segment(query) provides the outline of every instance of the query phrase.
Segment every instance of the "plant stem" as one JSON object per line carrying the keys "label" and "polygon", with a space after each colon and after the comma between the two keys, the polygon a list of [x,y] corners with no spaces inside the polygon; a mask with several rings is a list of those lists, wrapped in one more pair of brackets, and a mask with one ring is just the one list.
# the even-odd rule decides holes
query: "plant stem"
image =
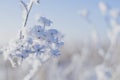
{"label": "plant stem", "polygon": [[33,1],[30,5],[29,9],[26,16],[24,24],[24,27],[26,27],[29,16],[31,10],[34,2]]}
{"label": "plant stem", "polygon": [[[26,27],[29,16],[31,10],[34,2],[33,0],[30,4],[30,6],[28,10],[27,10],[25,6],[24,2],[21,1],[21,2],[25,8],[27,13],[26,16],[23,26],[24,27]],[[20,32],[20,39],[22,39],[23,38],[22,29]]]}

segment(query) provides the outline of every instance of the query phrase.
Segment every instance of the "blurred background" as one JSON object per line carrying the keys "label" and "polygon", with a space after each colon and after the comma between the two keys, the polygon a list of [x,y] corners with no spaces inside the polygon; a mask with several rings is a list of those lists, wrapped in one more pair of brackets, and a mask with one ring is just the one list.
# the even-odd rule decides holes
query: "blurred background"
{"label": "blurred background", "polygon": [[[61,50],[61,55],[58,57],[51,59],[42,65],[34,76],[31,80],[120,80],[120,48],[120,4],[119,6],[120,0],[66,0],[41,0],[41,1],[40,5],[34,6],[31,12],[29,19],[28,26],[33,26],[36,22],[36,17],[39,16],[45,16],[49,18],[53,21],[53,23],[52,27],[57,29],[61,31],[65,36],[64,39],[65,43]],[[7,1],[9,0],[1,0],[0,3],[0,47],[1,49],[8,44],[11,39],[14,38],[19,29],[22,25],[22,18],[21,14],[22,14],[21,10],[22,10],[19,0]],[[25,64],[13,69],[9,61],[5,62],[2,55],[2,51],[0,49],[0,80],[22,80],[25,75],[29,72],[30,66]]]}

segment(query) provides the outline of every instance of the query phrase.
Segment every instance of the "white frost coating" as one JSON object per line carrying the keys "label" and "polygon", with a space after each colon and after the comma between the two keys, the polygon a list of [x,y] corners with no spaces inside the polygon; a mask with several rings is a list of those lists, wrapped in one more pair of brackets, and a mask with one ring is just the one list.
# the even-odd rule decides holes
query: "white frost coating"
{"label": "white frost coating", "polygon": [[108,60],[112,59],[112,57],[114,53],[114,46],[116,43],[119,36],[120,30],[120,25],[115,21],[117,20],[112,20],[111,18],[111,24],[112,28],[108,33],[108,37],[110,41],[110,46],[107,53],[105,57],[106,57],[107,61]]}
{"label": "white frost coating", "polygon": [[39,67],[40,66],[41,66],[40,62],[38,60],[34,60],[36,61],[32,61],[34,62],[32,66],[32,68],[29,72],[25,77],[23,80],[29,80],[34,76],[37,71]]}
{"label": "white frost coating", "polygon": [[96,72],[98,79],[99,80],[110,80],[112,76],[112,74],[110,73],[112,73],[110,69],[104,65],[98,65],[96,68]]}
{"label": "white frost coating", "polygon": [[40,21],[43,26],[51,26],[51,25],[53,22],[45,17],[43,17],[41,16],[38,20]]}
{"label": "white frost coating", "polygon": [[[27,25],[28,18],[31,10],[34,3],[39,3],[39,0],[32,0],[27,4],[23,1],[21,1],[22,5],[23,5],[25,14],[24,15],[24,23],[20,30],[19,30],[16,38],[11,41],[10,42],[3,52],[4,52],[4,56],[5,60],[9,60],[11,63],[13,67],[14,67],[18,66],[22,64],[22,62],[26,62],[30,64],[32,67],[32,68],[29,72],[25,77],[24,80],[30,80],[35,74],[39,67],[51,57],[54,56],[59,56],[60,54],[60,48],[63,46],[64,42],[62,41],[63,37],[63,35],[57,30],[52,28],[48,28],[46,27],[51,26],[52,23],[53,22],[45,17],[39,17],[38,22],[38,24],[34,24],[36,25],[30,28]],[[39,24],[40,23],[42,24]]]}
{"label": "white frost coating", "polygon": [[118,37],[118,35],[120,32],[120,27],[119,23],[116,23],[118,22],[114,19],[110,19],[110,24],[112,28],[111,31],[108,32],[108,36],[110,40],[112,45],[115,44]]}
{"label": "white frost coating", "polygon": [[40,0],[30,0],[31,2],[35,2],[36,4],[40,3]]}

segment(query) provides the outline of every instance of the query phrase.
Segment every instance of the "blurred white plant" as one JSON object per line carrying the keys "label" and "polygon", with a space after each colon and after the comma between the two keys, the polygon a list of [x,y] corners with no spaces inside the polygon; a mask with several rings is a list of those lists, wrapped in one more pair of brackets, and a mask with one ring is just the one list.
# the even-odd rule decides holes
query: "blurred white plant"
{"label": "blurred white plant", "polygon": [[95,69],[98,79],[96,80],[110,80],[112,77],[112,72],[111,71],[107,66],[103,65],[99,65],[95,67],[97,68]]}
{"label": "blurred white plant", "polygon": [[100,46],[99,42],[100,44],[100,38],[99,33],[95,30],[92,31],[92,35],[91,38],[92,36],[93,45],[96,45],[94,46],[98,47]]}
{"label": "blurred white plant", "polygon": [[83,17],[90,23],[91,23],[90,19],[89,18],[89,14],[90,14],[88,10],[89,9],[83,9],[80,11],[78,11],[78,15],[79,14]]}
{"label": "blurred white plant", "polygon": [[106,4],[103,2],[99,2],[99,6],[98,4],[100,11],[101,9],[101,13],[104,15],[106,15],[107,9],[108,11],[108,7],[107,4]]}
{"label": "blurred white plant", "polygon": [[87,9],[83,9],[83,10],[78,12],[81,16],[85,17],[89,17],[88,16],[89,13]]}
{"label": "blurred white plant", "polygon": [[22,65],[20,64],[24,61],[29,63],[33,68],[28,74],[24,79],[25,80],[30,80],[34,75],[34,74],[37,70],[39,66],[50,58],[50,57],[55,56],[59,56],[60,54],[60,50],[61,46],[65,43],[62,40],[63,36],[60,32],[55,29],[49,28],[47,28],[47,26],[51,26],[52,21],[46,18],[41,16],[38,21],[40,23],[44,25],[37,24],[31,28],[27,27],[27,23],[29,15],[29,14],[34,3],[39,3],[39,0],[30,0],[29,4],[27,4],[23,1],[21,1],[22,5],[23,5],[26,12],[26,14],[24,16],[24,24],[20,31],[19,35],[15,39],[11,41],[7,47],[6,49],[5,47],[4,54],[5,60],[10,60],[11,63],[13,67],[16,67],[18,65]]}
{"label": "blurred white plant", "polygon": [[117,19],[120,15],[120,11],[117,9],[111,9],[110,11],[110,15],[113,19]]}

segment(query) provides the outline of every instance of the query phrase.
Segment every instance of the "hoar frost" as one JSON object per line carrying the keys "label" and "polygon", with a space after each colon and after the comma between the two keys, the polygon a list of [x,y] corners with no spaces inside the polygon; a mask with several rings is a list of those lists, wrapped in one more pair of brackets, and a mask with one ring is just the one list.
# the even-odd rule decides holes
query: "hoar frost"
{"label": "hoar frost", "polygon": [[[42,27],[44,26],[38,25],[36,25],[31,28],[26,28],[26,27],[21,30],[24,31],[23,34],[23,39],[19,39],[19,38],[16,39],[11,42],[10,43],[6,50],[5,51],[5,55],[6,59],[10,58],[12,59],[16,58],[16,57],[21,59],[22,60],[26,59],[27,58],[31,55],[34,57],[35,57],[35,59],[41,60],[41,57],[40,56],[45,54],[49,54],[51,56],[56,56],[60,55],[60,48],[63,44],[62,37],[63,39],[63,35],[60,32],[55,29],[49,29]],[[45,25],[49,25],[48,24],[50,25],[49,20],[47,21],[46,17],[43,22],[45,22]]]}
{"label": "hoar frost", "polygon": [[53,22],[45,17],[41,16],[38,20],[38,24],[36,24],[32,27],[28,27],[27,24],[28,17],[33,4],[35,3],[39,3],[39,0],[32,0],[28,3],[30,4],[27,4],[23,1],[21,1],[22,5],[23,5],[24,9],[26,12],[24,16],[24,21],[25,21],[23,26],[20,30],[16,38],[12,40],[4,51],[4,56],[5,60],[9,60],[11,63],[13,67],[15,67],[19,65],[23,62],[27,62],[31,65],[33,69],[25,76],[24,80],[29,80],[33,77],[35,72],[36,72],[38,67],[42,65],[41,64],[48,60],[50,57],[55,56],[59,56],[60,54],[60,49],[62,45],[63,47],[64,42],[62,41],[63,37],[63,36],[57,29],[53,29],[47,26],[51,26],[51,25]]}

